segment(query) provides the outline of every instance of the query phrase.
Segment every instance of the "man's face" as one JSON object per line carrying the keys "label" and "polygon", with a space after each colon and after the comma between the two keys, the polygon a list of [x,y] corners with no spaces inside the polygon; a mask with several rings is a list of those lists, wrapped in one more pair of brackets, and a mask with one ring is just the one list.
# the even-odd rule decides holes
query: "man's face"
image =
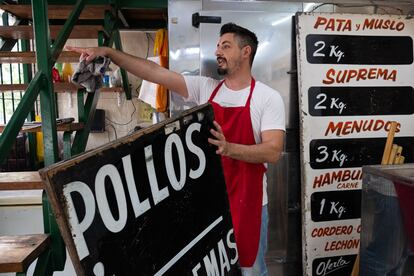
{"label": "man's face", "polygon": [[239,47],[238,41],[233,33],[226,33],[221,36],[217,45],[217,48],[215,53],[217,58],[218,68],[217,70],[219,75],[229,75],[237,71],[240,66],[242,55],[241,49]]}

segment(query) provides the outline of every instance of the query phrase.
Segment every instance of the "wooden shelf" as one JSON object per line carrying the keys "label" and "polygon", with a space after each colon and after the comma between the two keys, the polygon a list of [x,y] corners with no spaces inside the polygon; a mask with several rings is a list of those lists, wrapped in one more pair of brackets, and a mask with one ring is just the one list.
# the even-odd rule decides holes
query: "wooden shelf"
{"label": "wooden shelf", "polygon": [[43,183],[39,174],[38,171],[26,171],[22,172],[4,172],[0,173],[0,190],[23,190],[40,189],[44,189]]}
{"label": "wooden shelf", "polygon": [[[57,124],[57,131],[75,131],[83,129],[84,125],[84,123],[78,122],[74,123]],[[41,132],[41,126],[40,124],[38,125],[23,125],[22,130],[21,128],[20,132],[28,133],[26,132]],[[2,124],[1,126],[0,124],[0,132],[4,132],[3,131],[6,125]]]}
{"label": "wooden shelf", "polygon": [[[33,27],[28,25],[21,25],[17,26],[0,26],[0,37],[14,39],[33,39],[34,37]],[[104,31],[103,26],[95,25],[75,25],[69,37],[71,39],[93,39],[98,38],[98,31]],[[50,25],[50,35],[52,39],[55,39],[62,28],[62,26],[54,25]]]}
{"label": "wooden shelf", "polygon": [[24,272],[33,261],[40,256],[41,253],[46,249],[50,242],[49,235],[43,234],[35,234],[31,235],[7,236],[0,236],[0,272]]}
{"label": "wooden shelf", "polygon": [[[18,52],[0,51],[0,63],[22,63],[27,64],[36,63],[36,53],[34,52]],[[79,60],[80,54],[79,54],[75,52],[67,51],[63,51],[58,58],[57,62],[62,63],[66,62],[73,63],[79,62]]]}
{"label": "wooden shelf", "polygon": [[[104,19],[105,11],[110,11],[111,7],[108,5],[86,5],[80,15],[79,19],[83,20],[87,19],[88,20]],[[74,7],[73,5],[48,5],[48,19],[67,19],[71,13]],[[0,9],[2,9],[20,18],[28,19],[32,19],[32,9],[31,5],[0,5]]]}
{"label": "wooden shelf", "polygon": [[[72,83],[56,83],[55,82],[54,87],[55,92],[61,93],[66,92],[76,92],[80,89],[84,89],[83,87]],[[26,84],[2,84],[4,85],[0,85],[0,93],[2,92],[17,91],[24,91],[26,90],[28,85]],[[119,93],[123,92],[123,88],[121,87],[103,87],[97,91],[102,93],[114,92]]]}

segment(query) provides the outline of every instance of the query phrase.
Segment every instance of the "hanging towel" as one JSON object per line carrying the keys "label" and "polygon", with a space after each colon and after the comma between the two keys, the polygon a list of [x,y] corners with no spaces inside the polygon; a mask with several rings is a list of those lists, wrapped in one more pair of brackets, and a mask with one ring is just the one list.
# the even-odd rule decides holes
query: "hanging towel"
{"label": "hanging towel", "polygon": [[[160,64],[163,68],[168,68],[168,38],[166,29],[161,29],[157,31],[154,46],[154,55],[159,56]],[[167,89],[161,85],[157,85],[156,98],[156,107],[157,112],[164,112],[167,110],[168,94]]]}
{"label": "hanging towel", "polygon": [[80,85],[86,88],[87,92],[93,92],[97,90],[102,87],[103,81],[102,79],[105,72],[108,68],[110,63],[110,59],[106,57],[98,57],[88,64],[86,63],[86,59],[82,58],[79,63],[72,78],[72,82]]}
{"label": "hanging towel", "polygon": [[[146,81],[147,80],[142,80],[142,81],[138,98],[144,102],[150,105],[151,105],[152,108],[157,109],[156,100],[158,85],[152,82]],[[160,64],[160,60],[158,56],[154,57],[148,57],[147,59],[154,62],[158,64]]]}

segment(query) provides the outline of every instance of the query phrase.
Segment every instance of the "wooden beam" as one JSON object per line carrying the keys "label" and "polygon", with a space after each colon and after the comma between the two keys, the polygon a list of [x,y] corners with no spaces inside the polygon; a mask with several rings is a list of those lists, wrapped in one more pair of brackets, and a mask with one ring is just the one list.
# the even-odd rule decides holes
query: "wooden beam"
{"label": "wooden beam", "polygon": [[50,242],[49,235],[43,234],[35,234],[31,235],[9,236],[0,236],[0,272],[25,272],[29,265],[46,249]]}
{"label": "wooden beam", "polygon": [[[57,131],[75,131],[83,129],[84,125],[84,123],[78,122],[74,123],[58,124],[57,127]],[[19,131],[22,132],[26,133],[31,132],[41,132],[42,130],[40,122],[39,124],[37,124],[23,125],[22,129]],[[0,132],[4,132],[3,131],[6,125],[2,124],[1,126],[0,124]]]}
{"label": "wooden beam", "polygon": [[0,173],[0,190],[23,190],[40,189],[44,189],[43,183],[38,172],[39,171],[27,171],[23,172],[4,172]]}
{"label": "wooden beam", "polygon": [[[36,63],[36,53],[34,52],[16,52],[0,51],[0,63],[23,63],[25,64]],[[79,61],[80,54],[74,52],[66,51],[61,53],[59,57],[57,62],[63,63],[64,62],[70,62],[74,63]]]}
{"label": "wooden beam", "polygon": [[[104,19],[105,11],[111,10],[111,6],[107,5],[87,5],[85,7],[80,15],[79,19],[84,20],[88,19],[91,20],[97,20]],[[20,18],[27,19],[32,19],[32,9],[31,5],[0,5],[0,9],[2,9]],[[67,19],[72,11],[74,6],[72,5],[48,5],[48,19]]]}
{"label": "wooden beam", "polygon": [[[55,92],[61,93],[66,92],[76,92],[80,89],[85,89],[81,86],[73,83],[54,83],[54,88]],[[26,90],[28,85],[26,84],[3,84],[1,85],[0,86],[0,93],[2,92],[19,91],[24,91]],[[121,87],[102,87],[97,91],[102,93],[102,92],[106,93],[111,92],[119,93],[123,92],[123,88]]]}
{"label": "wooden beam", "polygon": [[[20,25],[16,26],[0,26],[0,37],[11,39],[33,39],[34,37],[33,27],[30,25]],[[98,31],[104,31],[103,26],[97,25],[76,25],[73,29],[69,37],[71,39],[94,39],[98,38]],[[55,39],[62,28],[62,25],[50,25],[50,34],[52,39]]]}

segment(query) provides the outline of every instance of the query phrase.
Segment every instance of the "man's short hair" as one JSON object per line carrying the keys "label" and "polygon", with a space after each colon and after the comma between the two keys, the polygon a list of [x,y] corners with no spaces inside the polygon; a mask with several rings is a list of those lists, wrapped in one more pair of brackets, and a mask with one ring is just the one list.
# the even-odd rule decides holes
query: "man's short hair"
{"label": "man's short hair", "polygon": [[257,50],[258,44],[258,40],[256,34],[249,30],[233,23],[225,23],[221,28],[220,32],[220,36],[221,36],[227,33],[233,33],[238,39],[239,43],[239,47],[242,48],[248,45],[250,46],[252,50],[250,58],[250,65],[252,66],[253,61]]}

